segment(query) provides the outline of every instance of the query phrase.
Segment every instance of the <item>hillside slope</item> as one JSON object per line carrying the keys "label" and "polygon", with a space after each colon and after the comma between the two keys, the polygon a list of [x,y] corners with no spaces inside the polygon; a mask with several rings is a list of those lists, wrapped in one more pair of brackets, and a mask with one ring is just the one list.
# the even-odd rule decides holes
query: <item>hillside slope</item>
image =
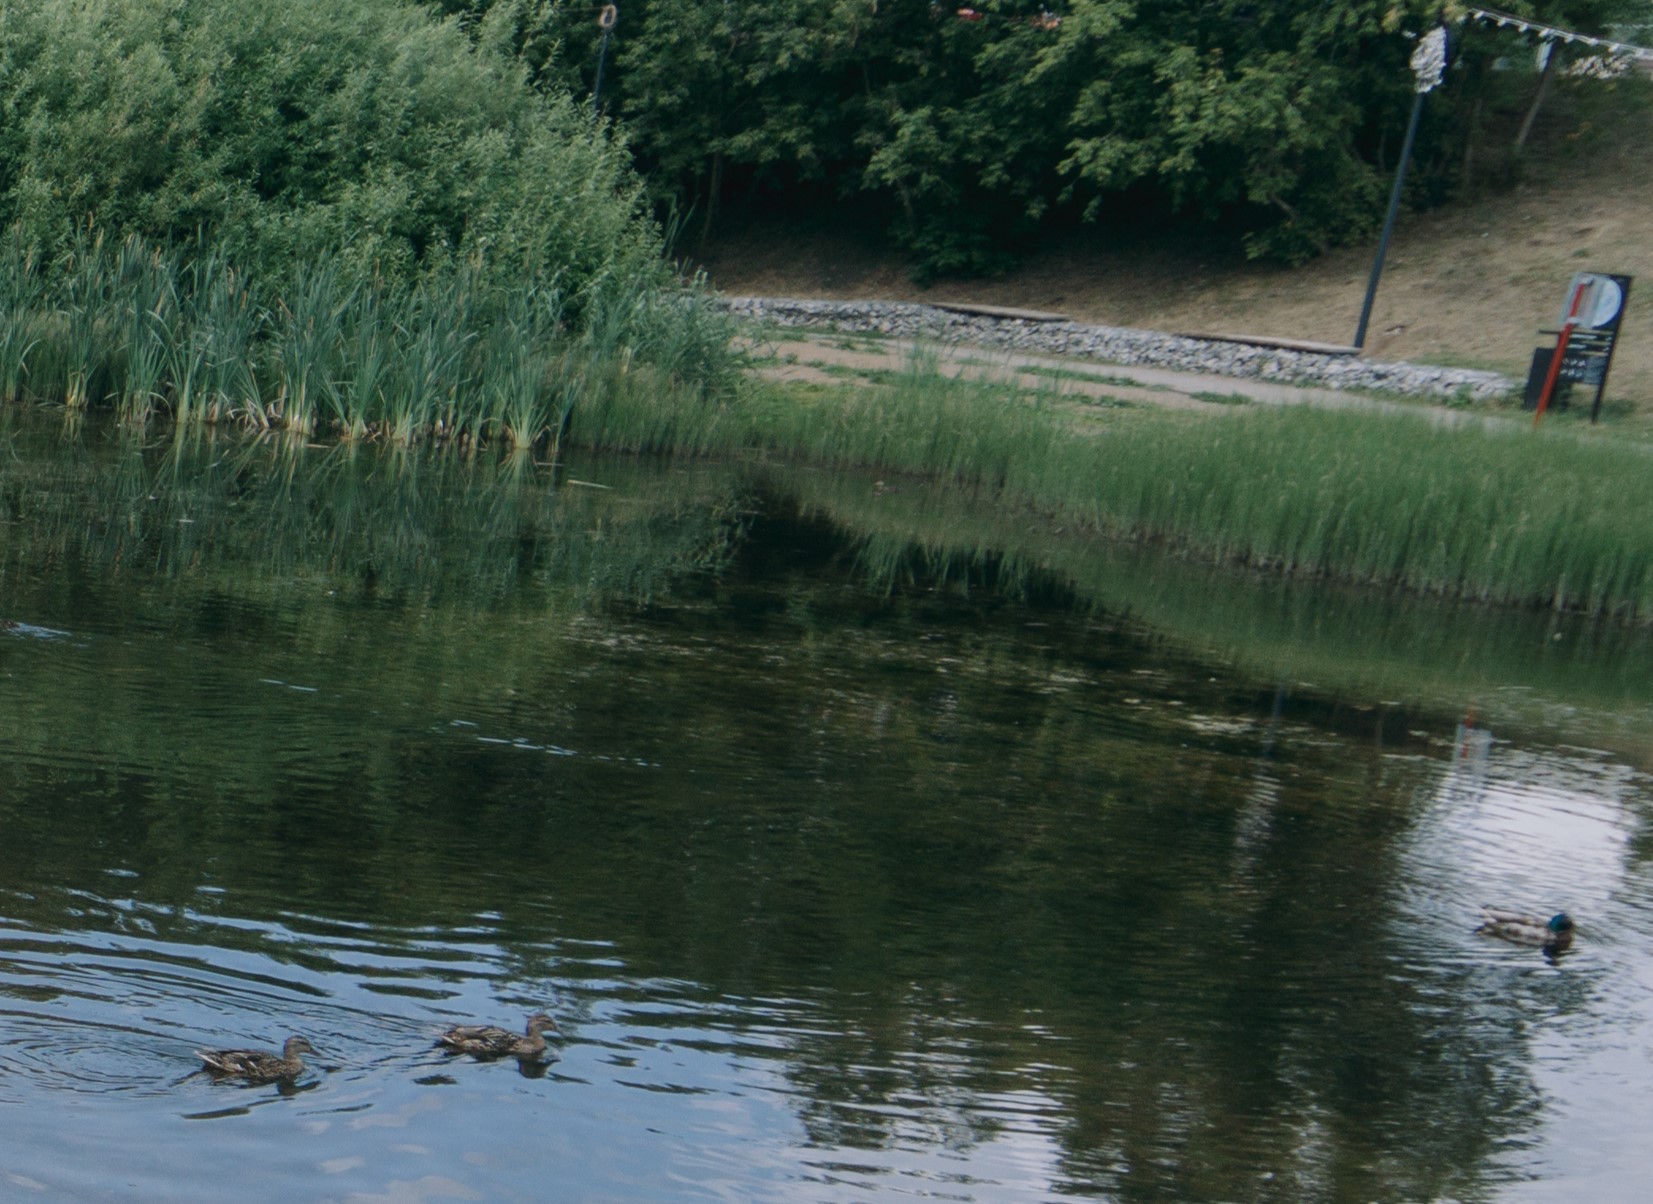
{"label": "hillside slope", "polygon": [[[1403,216],[1388,256],[1367,339],[1366,354],[1372,358],[1488,368],[1523,377],[1543,328],[1554,328],[1571,275],[1585,269],[1636,276],[1608,391],[1617,411],[1653,422],[1653,154],[1653,87],[1640,80],[1606,84],[1579,83],[1546,111],[1516,185],[1426,213]],[[1130,243],[1097,226],[1055,241],[1003,276],[917,286],[875,239],[817,222],[771,218],[728,230],[698,257],[716,285],[731,294],[861,299],[966,301],[1064,312],[1076,320],[1173,332],[1254,334],[1347,344],[1353,338],[1376,242],[1338,250],[1299,268],[1253,263],[1202,238]]]}

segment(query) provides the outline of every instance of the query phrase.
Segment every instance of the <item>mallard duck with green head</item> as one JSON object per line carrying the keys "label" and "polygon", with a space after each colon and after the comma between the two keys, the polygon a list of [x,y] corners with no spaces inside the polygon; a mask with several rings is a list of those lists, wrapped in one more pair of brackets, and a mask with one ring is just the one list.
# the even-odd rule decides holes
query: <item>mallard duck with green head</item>
{"label": "mallard duck with green head", "polygon": [[1566,912],[1558,912],[1546,920],[1537,915],[1518,912],[1482,905],[1483,921],[1475,931],[1520,944],[1541,947],[1550,952],[1561,952],[1571,946],[1576,924]]}
{"label": "mallard duck with green head", "polygon": [[291,1036],[285,1042],[281,1054],[259,1050],[200,1050],[195,1053],[214,1077],[237,1078],[256,1083],[289,1081],[297,1078],[305,1070],[300,1054],[317,1052],[303,1036]]}
{"label": "mallard duck with green head", "polygon": [[524,1034],[520,1034],[495,1026],[473,1025],[453,1026],[438,1037],[438,1044],[451,1051],[466,1053],[485,1058],[509,1056],[520,1058],[536,1058],[544,1055],[549,1047],[543,1035],[547,1031],[556,1034],[560,1033],[552,1017],[541,1012],[528,1017]]}

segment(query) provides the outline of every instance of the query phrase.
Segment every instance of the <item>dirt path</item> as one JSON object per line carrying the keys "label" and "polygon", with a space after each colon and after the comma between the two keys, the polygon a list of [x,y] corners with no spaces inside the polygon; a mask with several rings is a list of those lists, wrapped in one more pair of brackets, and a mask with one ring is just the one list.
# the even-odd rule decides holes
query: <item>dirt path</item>
{"label": "dirt path", "polygon": [[1459,412],[1421,402],[1388,402],[1323,388],[1299,387],[1250,378],[1230,377],[1145,366],[1125,366],[1063,356],[1011,353],[996,349],[827,332],[793,332],[780,340],[749,343],[762,377],[783,382],[828,384],[869,383],[907,369],[919,356],[946,377],[1004,381],[1026,390],[1049,389],[1063,396],[1096,404],[1147,406],[1194,411],[1213,411],[1237,404],[1305,405],[1415,412],[1423,410],[1459,417]]}

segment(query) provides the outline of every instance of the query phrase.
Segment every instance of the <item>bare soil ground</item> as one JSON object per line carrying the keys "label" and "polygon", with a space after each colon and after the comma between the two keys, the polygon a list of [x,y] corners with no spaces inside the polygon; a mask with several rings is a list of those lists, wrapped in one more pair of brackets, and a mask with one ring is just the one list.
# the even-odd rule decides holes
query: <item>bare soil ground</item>
{"label": "bare soil ground", "polygon": [[[783,382],[810,384],[870,383],[882,376],[905,370],[918,353],[946,377],[1002,381],[1029,392],[1040,391],[1083,406],[1099,405],[1209,411],[1237,404],[1309,404],[1328,408],[1359,407],[1394,410],[1398,405],[1326,389],[1300,387],[1252,378],[1231,378],[1146,366],[1119,366],[1091,361],[959,346],[916,346],[909,341],[822,332],[807,332],[752,346],[761,376]],[[1405,403],[1405,408],[1418,408],[1429,403]]]}
{"label": "bare soil ground", "polygon": [[[1585,269],[1636,276],[1607,393],[1653,421],[1653,121],[1646,101],[1623,92],[1623,112],[1612,114],[1612,94],[1593,96],[1587,105],[1559,105],[1545,116],[1545,136],[1523,164],[1520,184],[1402,220],[1388,255],[1365,346],[1369,358],[1487,368],[1524,378],[1534,346],[1554,340],[1538,332],[1556,327],[1570,276]],[[733,295],[971,302],[1060,312],[1080,321],[1179,333],[1238,333],[1346,344],[1352,341],[1376,243],[1340,249],[1299,268],[1245,261],[1237,252],[1200,241],[1130,242],[1098,226],[1054,242],[1002,276],[918,286],[879,240],[812,221],[771,220],[728,230],[698,257],[718,288]]]}

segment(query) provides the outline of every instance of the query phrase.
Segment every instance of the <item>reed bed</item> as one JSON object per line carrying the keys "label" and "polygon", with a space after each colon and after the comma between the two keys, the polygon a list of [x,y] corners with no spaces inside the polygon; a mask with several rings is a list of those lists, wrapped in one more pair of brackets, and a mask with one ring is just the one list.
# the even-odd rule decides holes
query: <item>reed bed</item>
{"label": "reed bed", "polygon": [[1552,425],[1538,431],[1513,419],[1445,424],[1426,414],[1296,407],[1241,410],[1196,417],[1142,410],[1110,410],[1104,420],[1079,420],[1055,391],[1030,395],[1000,381],[945,379],[919,355],[894,379],[874,386],[819,391],[754,388],[737,404],[687,406],[645,389],[577,412],[572,432],[582,444],[619,449],[758,454],[784,462],[862,469],[950,485],[1011,512],[1159,546],[1208,561],[1488,602],[1548,607],[1644,622],[1653,621],[1653,447]]}
{"label": "reed bed", "polygon": [[94,231],[80,231],[69,250],[51,261],[14,230],[0,252],[0,400],[109,408],[138,425],[161,413],[183,423],[234,421],[253,428],[409,443],[428,439],[529,449],[558,441],[578,406],[602,407],[629,390],[648,392],[651,404],[690,405],[730,389],[735,374],[726,319],[704,306],[701,286],[662,291],[654,275],[594,280],[573,296],[541,277],[502,288],[475,263],[431,272],[409,285],[352,272],[339,261],[310,262],[271,282],[249,282],[217,247],[201,244],[179,250],[150,246],[134,235],[112,246]]}
{"label": "reed bed", "polygon": [[1487,602],[1553,608],[1646,623],[1653,620],[1653,447],[1555,424],[1537,431],[1515,420],[1446,423],[1429,414],[1296,407],[1243,410],[1198,417],[1140,410],[1114,411],[1077,429],[1072,410],[986,382],[951,383],[917,362],[908,375],[885,386],[752,409],[744,417],[747,445],[793,459],[911,474],[960,486],[1006,511],[1165,548],[1207,561]]}
{"label": "reed bed", "polygon": [[1296,407],[1190,420],[1135,414],[1089,445],[1071,443],[1012,482],[1022,496],[1108,532],[1159,542],[1212,560],[1492,602],[1537,605],[1645,621],[1653,616],[1653,455],[1647,447],[1555,428],[1534,432],[1522,422],[1446,425],[1424,416]]}

